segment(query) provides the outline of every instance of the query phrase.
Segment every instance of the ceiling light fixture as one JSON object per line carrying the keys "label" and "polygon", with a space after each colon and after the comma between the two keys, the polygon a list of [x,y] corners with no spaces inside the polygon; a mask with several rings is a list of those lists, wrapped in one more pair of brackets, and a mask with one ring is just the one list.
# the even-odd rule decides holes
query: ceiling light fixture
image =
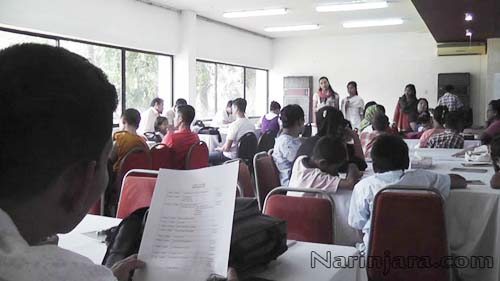
{"label": "ceiling light fixture", "polygon": [[285,8],[280,8],[278,9],[272,9],[252,10],[245,11],[225,12],[223,15],[224,17],[229,18],[233,18],[252,17],[265,16],[280,15],[287,14],[288,10]]}
{"label": "ceiling light fixture", "polygon": [[465,13],[465,21],[468,21],[469,22],[473,20],[473,15],[470,13]]}
{"label": "ceiling light fixture", "polygon": [[389,19],[368,20],[354,21],[344,22],[343,25],[344,28],[355,28],[368,27],[387,26],[396,25],[400,25],[404,23],[404,20],[401,18],[387,18]]}
{"label": "ceiling light fixture", "polygon": [[318,24],[311,24],[307,25],[298,25],[292,26],[272,27],[266,27],[264,30],[264,31],[269,32],[277,32],[296,31],[315,30],[320,28],[320,25]]}
{"label": "ceiling light fixture", "polygon": [[375,2],[356,2],[348,3],[344,4],[344,3],[340,4],[324,5],[317,6],[316,9],[317,12],[327,12],[348,11],[363,10],[374,9],[385,8],[389,7],[387,1],[379,1]]}

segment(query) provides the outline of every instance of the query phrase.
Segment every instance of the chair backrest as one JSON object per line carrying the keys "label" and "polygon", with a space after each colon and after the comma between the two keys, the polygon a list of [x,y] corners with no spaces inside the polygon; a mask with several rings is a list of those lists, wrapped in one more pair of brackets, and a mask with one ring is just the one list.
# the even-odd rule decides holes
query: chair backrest
{"label": "chair backrest", "polygon": [[[120,196],[118,203],[116,218],[124,218],[137,209],[140,208],[149,206],[151,202],[157,178],[158,171],[150,170],[132,170],[125,175],[121,189]],[[146,176],[134,175],[138,173],[131,173],[130,172],[137,171],[142,174],[148,173],[151,176]]]}
{"label": "chair backrest", "polygon": [[122,183],[123,178],[127,172],[133,169],[146,169],[150,170],[152,167],[152,161],[151,157],[150,152],[141,147],[135,147],[128,152],[122,159],[119,166],[116,177],[115,182],[115,187],[120,190]]}
{"label": "chair backrest", "polygon": [[241,137],[238,142],[238,158],[242,159],[243,160],[250,166],[253,158],[256,153],[257,149],[257,138],[254,132],[248,132]]}
{"label": "chair backrest", "polygon": [[275,142],[276,134],[274,131],[268,130],[260,137],[258,143],[257,152],[259,152],[268,151],[274,147]]}
{"label": "chair backrest", "polygon": [[303,137],[311,137],[312,135],[312,127],[311,123],[307,123],[309,124],[305,124],[303,129],[302,136]]}
{"label": "chair backrest", "polygon": [[237,185],[238,191],[237,195],[240,197],[256,197],[255,194],[255,189],[253,185],[250,170],[246,163],[243,160],[239,159],[231,159],[233,160],[229,160],[224,163],[225,164],[231,163],[237,161],[239,162],[239,168]]}
{"label": "chair backrest", "polygon": [[161,168],[165,168],[167,169],[172,168],[172,152],[170,148],[164,144],[160,143],[154,145],[154,146],[150,148],[150,152],[152,160],[152,169],[154,170],[158,170]]}
{"label": "chair backrest", "polygon": [[204,167],[208,167],[208,157],[209,153],[208,148],[205,142],[201,141],[199,141],[190,147],[186,156],[185,165],[185,170],[204,168]]}
{"label": "chair backrest", "polygon": [[[382,190],[375,196],[371,222],[370,239],[368,250],[368,255],[374,262],[378,259],[383,263],[386,257],[425,257],[430,259],[431,264],[439,264],[443,257],[448,256],[448,247],[442,197],[438,190],[426,188],[389,187]],[[391,267],[389,271],[385,272],[383,267],[374,266],[367,268],[369,280],[405,280],[409,281],[418,280],[449,280],[449,270],[445,267],[432,267],[423,269],[416,266],[412,268],[403,267]]]}
{"label": "chair backrest", "polygon": [[268,193],[273,189],[281,185],[278,171],[272,158],[267,152],[261,152],[256,154],[253,161],[254,171],[256,189],[256,196],[259,203],[259,207],[262,209],[264,201]]}
{"label": "chair backrest", "polygon": [[[329,244],[333,244],[335,240],[334,229],[334,215],[335,205],[333,199],[327,192],[321,190],[297,188],[275,188],[267,195],[264,206],[263,213],[272,216],[280,218],[287,221],[287,239],[309,242]],[[303,197],[289,196],[285,195],[287,191],[298,191],[313,195],[320,195],[317,197]]]}

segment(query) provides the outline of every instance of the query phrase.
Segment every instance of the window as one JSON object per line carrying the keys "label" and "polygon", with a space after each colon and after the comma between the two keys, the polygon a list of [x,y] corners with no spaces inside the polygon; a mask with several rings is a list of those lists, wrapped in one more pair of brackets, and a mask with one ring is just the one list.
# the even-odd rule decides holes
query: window
{"label": "window", "polygon": [[260,116],[266,113],[267,107],[268,83],[268,71],[264,70],[245,67],[205,61],[197,61],[196,99],[195,104],[198,118],[203,119],[208,119],[213,118],[217,111],[224,109],[228,101],[238,98],[244,98],[248,101],[247,110],[247,116]]}
{"label": "window", "polygon": [[17,33],[2,31],[0,29],[0,49],[2,49],[16,44],[23,43],[33,43],[46,44],[56,46],[56,41],[57,40],[40,37],[21,34]]}
{"label": "window", "polygon": [[267,102],[268,82],[268,78],[267,71],[263,70],[247,68],[245,73],[246,75],[246,83],[245,85],[246,89],[247,111],[248,116],[260,116],[264,115],[267,111]]}
{"label": "window", "polygon": [[172,57],[139,52],[130,51],[126,51],[126,95],[125,99],[127,108],[134,108],[142,112],[149,108],[152,98],[159,97],[164,100],[165,108],[170,104],[172,93]]}
{"label": "window", "polygon": [[70,51],[80,55],[88,59],[93,64],[100,68],[106,75],[109,81],[115,86],[118,96],[118,105],[113,117],[114,123],[118,125],[122,111],[121,105],[122,89],[122,81],[121,50],[116,48],[112,48],[77,42],[60,40],[60,46]]}
{"label": "window", "polygon": [[216,67],[215,63],[210,63],[198,62],[197,65],[196,90],[196,94],[197,93],[195,102],[196,114],[196,119],[205,119],[213,117],[216,111],[216,105],[215,107],[216,99],[215,90],[216,80]]}

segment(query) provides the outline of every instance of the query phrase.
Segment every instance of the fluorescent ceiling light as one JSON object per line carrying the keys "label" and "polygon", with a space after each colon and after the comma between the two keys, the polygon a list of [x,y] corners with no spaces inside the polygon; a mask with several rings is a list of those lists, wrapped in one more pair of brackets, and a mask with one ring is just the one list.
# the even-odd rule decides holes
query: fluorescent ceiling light
{"label": "fluorescent ceiling light", "polygon": [[294,31],[314,30],[321,28],[320,27],[318,24],[311,24],[309,25],[298,25],[292,26],[272,27],[268,27],[264,29],[267,32],[275,32]]}
{"label": "fluorescent ceiling light", "polygon": [[403,19],[399,18],[390,18],[386,19],[370,20],[354,21],[344,22],[343,25],[344,28],[354,28],[369,27],[386,26],[395,25],[399,25],[404,23]]}
{"label": "fluorescent ceiling light", "polygon": [[317,6],[316,9],[317,12],[331,12],[344,11],[365,10],[372,9],[387,8],[389,4],[385,1],[379,1],[377,2],[355,2],[343,4],[339,4],[325,5]]}
{"label": "fluorescent ceiling light", "polygon": [[466,29],[466,36],[468,37],[472,37],[472,30],[468,29]]}
{"label": "fluorescent ceiling light", "polygon": [[465,13],[465,21],[472,21],[473,19],[473,15],[470,13]]}
{"label": "fluorescent ceiling light", "polygon": [[224,17],[229,18],[253,17],[262,16],[280,15],[287,14],[287,9],[285,8],[281,8],[277,9],[272,9],[252,10],[245,11],[225,12],[223,15]]}

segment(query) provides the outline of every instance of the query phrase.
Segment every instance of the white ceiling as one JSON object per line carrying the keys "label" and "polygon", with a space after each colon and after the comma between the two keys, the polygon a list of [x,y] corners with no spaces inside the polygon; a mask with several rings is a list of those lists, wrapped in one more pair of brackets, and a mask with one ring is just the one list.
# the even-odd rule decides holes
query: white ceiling
{"label": "white ceiling", "polygon": [[[318,4],[332,3],[332,1],[318,0],[255,0],[251,1],[245,0],[151,0],[155,4],[170,7],[181,10],[193,10],[199,15],[205,17],[257,33],[272,37],[311,36],[336,35],[385,32],[403,32],[414,31],[419,32],[428,30],[410,0],[398,0],[390,1],[388,8],[371,10],[340,12],[319,13],[314,10]],[[406,20],[404,24],[397,26],[375,27],[348,29],[342,28],[342,23],[346,21],[385,18],[392,18],[400,17]],[[253,10],[268,8],[287,8],[289,13],[285,15],[228,19],[221,16],[225,12],[230,11]],[[265,27],[278,26],[299,25],[303,24],[320,24],[321,29],[310,31],[271,33],[263,31]],[[333,0],[335,4],[343,0]]]}

